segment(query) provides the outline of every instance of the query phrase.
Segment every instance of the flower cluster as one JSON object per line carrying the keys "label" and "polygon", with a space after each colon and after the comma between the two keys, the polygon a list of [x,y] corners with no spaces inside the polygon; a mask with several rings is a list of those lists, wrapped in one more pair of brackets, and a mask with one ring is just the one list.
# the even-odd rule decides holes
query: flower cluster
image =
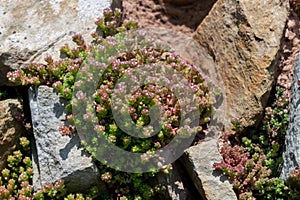
{"label": "flower cluster", "polygon": [[223,157],[222,161],[214,164],[214,168],[221,170],[233,182],[234,188],[240,200],[241,199],[299,199],[299,191],[297,191],[298,177],[299,172],[295,171],[286,183],[278,177],[278,169],[282,162],[282,154],[287,126],[288,126],[288,99],[286,95],[286,91],[283,88],[277,87],[277,92],[275,95],[275,100],[271,106],[265,109],[265,115],[259,131],[254,130],[244,133],[239,132],[239,119],[234,119],[233,122],[236,131],[235,135],[229,135],[225,132],[222,137],[222,143],[220,146],[220,152]]}
{"label": "flower cluster", "polygon": [[242,196],[247,196],[252,195],[252,190],[257,189],[261,186],[265,184],[268,179],[267,179],[271,173],[271,170],[264,166],[263,167],[263,163],[266,158],[262,153],[260,148],[256,147],[254,154],[250,156],[250,152],[248,152],[246,148],[238,145],[232,146],[228,144],[229,140],[225,138],[223,142],[226,142],[223,147],[222,146],[220,152],[224,159],[219,163],[214,163],[214,167],[217,169],[222,170],[224,174],[228,176],[233,182],[233,186],[239,197],[239,199],[249,199]]}
{"label": "flower cluster", "polygon": [[[85,139],[85,147],[92,155],[96,155],[97,151],[96,147],[100,142],[102,134],[106,137],[109,142],[127,151],[135,153],[144,153],[140,159],[146,163],[151,157],[154,151],[168,144],[178,132],[180,128],[181,112],[181,107],[176,96],[168,87],[157,84],[149,83],[138,88],[131,94],[123,98],[127,100],[124,105],[122,99],[112,99],[112,94],[121,93],[127,89],[121,85],[116,86],[120,77],[136,78],[130,74],[134,69],[138,69],[144,67],[140,72],[139,76],[143,76],[149,71],[157,64],[174,69],[184,77],[189,83],[194,92],[201,118],[197,129],[199,133],[202,129],[202,125],[208,122],[212,111],[213,98],[210,93],[207,85],[201,75],[196,71],[195,67],[178,56],[172,53],[166,59],[162,59],[163,55],[166,51],[152,47],[142,49],[137,49],[129,52],[125,52],[114,58],[109,58],[108,63],[99,63],[100,59],[92,62],[99,64],[99,68],[104,68],[105,71],[101,78],[99,85],[93,95],[94,99],[94,110],[89,110],[83,114],[83,123],[92,119],[92,112],[95,110],[98,122],[94,129],[100,136],[91,137],[89,134]],[[112,110],[115,106],[122,113],[129,113],[130,120],[139,127],[143,127],[149,125],[151,121],[150,117],[151,113],[151,109],[156,106],[160,107],[163,111],[165,120],[158,121],[162,127],[158,134],[148,138],[137,138],[129,135],[120,128],[113,117]],[[147,174],[143,174],[139,179],[123,172],[116,175],[116,171],[103,167],[105,168],[101,177],[106,183],[109,188],[127,197],[136,197],[131,194],[138,193],[143,199],[151,194],[148,185],[143,183],[143,187],[137,187],[137,183],[141,178],[145,183],[150,178]],[[88,88],[84,88],[75,93],[77,100],[85,99]],[[94,75],[83,67],[84,73],[88,74],[85,77],[87,81]],[[84,106],[79,101],[73,101],[72,108]],[[148,137],[153,130],[150,126],[143,134]],[[171,166],[162,166],[162,170],[166,173],[170,172]],[[118,45],[111,36],[110,41],[112,46]],[[106,51],[109,47],[102,46],[101,51]],[[118,179],[120,176],[128,181],[124,182]],[[180,99],[182,104],[185,104],[186,99]],[[125,124],[125,128],[130,129],[130,124]],[[120,163],[122,158],[116,162]],[[152,113],[158,114],[158,111]],[[130,81],[136,82],[134,79]],[[114,106],[111,105],[114,101]],[[145,187],[145,190],[140,189]],[[168,80],[173,78],[171,76]],[[75,84],[82,84],[77,82]],[[157,164],[162,165],[162,163]]]}
{"label": "flower cluster", "polygon": [[[79,68],[84,60],[87,56],[88,49],[92,47],[86,44],[83,38],[80,34],[73,35],[73,42],[78,46],[72,48],[67,44],[60,48],[61,53],[65,55],[67,58],[56,61],[55,62],[51,56],[46,56],[44,59],[47,64],[33,63],[26,68],[13,71],[7,73],[7,77],[10,81],[15,83],[19,85],[47,85],[56,88],[62,97],[69,100],[71,99],[74,85],[75,78]],[[137,28],[137,23],[129,21],[120,22],[121,11],[117,8],[114,12],[108,8],[104,10],[104,17],[99,19],[95,22],[98,31],[93,33],[92,35],[94,39],[93,43],[94,45],[99,44],[103,41],[103,38],[122,32],[132,29]]]}
{"label": "flower cluster", "polygon": [[[15,199],[16,197],[19,199],[26,199],[26,197],[31,196],[33,192],[33,188],[30,183],[33,171],[31,165],[32,165],[30,157],[26,156],[27,152],[22,152],[21,150],[17,150],[12,153],[13,154],[8,156],[7,161],[7,168],[5,168],[1,171],[0,180],[0,199]],[[24,149],[28,149],[29,144],[27,139],[23,137],[20,138],[20,143]]]}
{"label": "flower cluster", "polygon": [[125,20],[123,21],[121,26],[120,27],[121,16],[121,12],[119,9],[115,9],[114,13],[111,9],[107,8],[106,8],[103,13],[104,17],[98,18],[95,23],[96,24],[98,29],[102,31],[102,36],[98,36],[100,35],[96,32],[91,35],[99,42],[103,38],[107,38],[105,37],[116,35],[117,33],[124,32],[128,30],[137,28],[138,27],[136,22]]}
{"label": "flower cluster", "polygon": [[294,188],[299,194],[300,192],[300,169],[297,169],[293,171],[290,174],[289,178],[287,180],[287,185],[291,187],[292,188]]}
{"label": "flower cluster", "polygon": [[74,195],[75,194],[67,194],[64,184],[64,180],[59,180],[53,184],[51,183],[46,184],[38,191],[34,192],[32,184],[32,174],[33,176],[32,162],[29,156],[30,154],[30,144],[29,140],[25,137],[20,137],[20,143],[21,149],[15,151],[7,157],[7,167],[2,170],[0,176],[0,200],[32,200],[55,199],[61,199],[63,198],[67,200],[90,200],[97,196],[97,192],[93,187],[89,194],[85,195],[79,193]]}
{"label": "flower cluster", "polygon": [[[158,134],[149,138],[137,138],[129,135],[121,130],[113,118],[112,109],[112,94],[119,78],[128,75],[135,69],[150,66],[164,66],[178,72],[188,83],[193,92],[197,104],[196,109],[200,110],[200,121],[196,128],[197,132],[201,132],[204,125],[209,122],[214,100],[205,81],[193,65],[184,60],[179,56],[162,48],[146,45],[145,48],[135,49],[125,52],[121,52],[115,57],[105,57],[107,62],[103,63],[96,59],[93,64],[99,66],[99,70],[105,69],[94,95],[93,107],[82,114],[84,121],[91,120],[93,111],[97,116],[97,124],[94,128],[95,131],[103,133],[109,142],[127,151],[138,153],[144,153],[141,159],[146,162],[150,159],[154,151],[165,146],[180,132],[181,110],[183,105],[188,104],[191,100],[187,98],[177,99],[176,95],[168,87],[168,81],[177,77],[167,77],[165,85],[150,83],[137,88],[128,98],[127,104],[116,104],[123,113],[128,113],[133,123],[140,127],[144,127],[151,123],[151,115],[160,113],[151,111],[154,107],[159,107],[163,113],[163,119],[157,122],[162,128]],[[92,34],[94,40],[91,44],[87,44],[81,35],[73,35],[73,41],[77,45],[74,49],[65,44],[61,49],[61,53],[65,55],[64,59],[55,61],[49,56],[45,57],[46,64],[32,64],[27,68],[7,73],[9,80],[22,85],[37,85],[44,84],[56,88],[60,96],[68,100],[67,111],[71,113],[73,106],[82,106],[77,104],[73,97],[74,88],[85,84],[79,81],[74,82],[79,72],[88,72],[89,69],[81,65],[95,52],[108,52],[115,50],[120,42],[120,36],[116,34],[137,28],[137,23],[129,21],[120,22],[121,16],[120,10],[104,9],[104,16],[96,20],[97,31]],[[149,199],[165,187],[148,184],[157,172],[141,174],[129,174],[114,170],[100,163],[99,168],[101,172],[101,178],[106,184],[110,191],[109,198]],[[70,114],[67,118],[68,124],[59,128],[63,136],[73,135],[76,131],[74,124],[75,118]],[[52,194],[57,188],[64,189],[54,184],[44,187],[42,194],[46,192]],[[165,165],[161,162],[157,164],[162,167],[162,173],[170,173],[172,165]],[[75,97],[79,100],[87,98],[86,90],[76,92]],[[83,142],[86,149],[92,156],[96,152],[95,148]],[[88,82],[92,82],[97,74],[91,73],[84,78]],[[98,144],[98,137],[91,138],[91,144]],[[142,134],[147,137],[152,131],[151,127]],[[130,42],[130,37],[121,41],[123,43]],[[152,69],[141,71],[141,76]],[[152,44],[145,40],[144,44]],[[186,106],[187,111],[193,109]],[[183,128],[189,130],[189,126]],[[178,90],[185,92],[182,88]],[[185,119],[189,121],[194,119]]]}
{"label": "flower cluster", "polygon": [[[119,92],[114,89],[119,77],[122,77],[124,73],[134,68],[138,68],[145,64],[158,63],[175,68],[187,79],[191,82],[191,87],[195,88],[195,94],[200,110],[201,108],[202,123],[207,122],[211,112],[211,107],[212,99],[209,93],[208,88],[204,81],[196,71],[193,65],[186,62],[176,55],[172,55],[164,61],[160,60],[164,51],[150,48],[148,50],[140,49],[129,53],[125,53],[111,64],[107,66],[106,72],[99,87],[94,95],[95,99],[95,108],[99,123],[99,127],[103,127],[103,131],[111,141],[123,149],[134,152],[144,152],[160,148],[168,144],[177,133],[180,123],[180,108],[177,97],[167,87],[153,84],[145,85],[139,88],[128,98],[129,110],[122,111],[123,104],[118,105],[121,112],[129,112],[132,120],[137,125],[141,127],[150,124],[150,118],[149,113],[152,106],[157,105],[162,108],[165,114],[165,120],[163,123],[163,127],[157,135],[146,139],[137,138],[129,136],[118,128],[112,116],[111,105],[112,100],[111,96],[113,92]],[[147,132],[144,132],[145,136],[147,136]],[[201,125],[198,130],[201,131]],[[117,89],[122,91],[122,88]]]}

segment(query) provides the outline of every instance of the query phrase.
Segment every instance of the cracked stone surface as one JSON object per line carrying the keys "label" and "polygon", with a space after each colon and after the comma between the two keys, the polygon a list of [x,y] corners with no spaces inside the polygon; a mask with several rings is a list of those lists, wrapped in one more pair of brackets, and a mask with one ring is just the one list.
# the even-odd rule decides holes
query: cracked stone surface
{"label": "cracked stone surface", "polygon": [[[59,131],[59,127],[65,124],[65,101],[59,98],[58,94],[53,90],[55,89],[45,86],[40,86],[37,88],[30,88],[29,93],[30,107],[32,118],[33,132],[35,140],[35,149],[33,152],[33,168],[34,172],[33,177],[33,183],[35,190],[40,188],[47,183],[52,183],[60,179],[64,180],[66,186],[70,192],[84,191],[88,190],[91,186],[101,184],[99,172],[90,155],[81,147],[78,135],[70,137],[61,135]],[[103,189],[104,187],[98,187]]]}
{"label": "cracked stone surface", "polygon": [[[262,118],[263,109],[267,104],[270,92],[274,83],[274,78],[275,68],[279,61],[279,53],[286,23],[289,13],[289,1],[285,0],[250,1],[246,0],[233,1],[231,0],[218,0],[197,29],[193,36],[199,43],[206,48],[214,59],[219,73],[223,80],[224,86],[226,93],[226,101],[227,105],[225,115],[227,119],[237,118],[241,118],[241,127],[244,128],[257,125]],[[226,130],[232,128],[231,124],[227,122]]]}
{"label": "cracked stone surface", "polygon": [[297,59],[297,61],[295,65],[294,74],[294,80],[292,86],[291,98],[290,107],[289,125],[287,131],[287,133],[285,139],[285,150],[283,154],[283,160],[284,158],[283,166],[280,177],[285,180],[289,177],[290,173],[296,169],[298,169],[300,164],[300,152],[299,147],[300,139],[299,135],[300,129],[299,123],[300,125],[300,118],[299,114],[300,106],[300,100],[299,102],[300,97],[298,80],[300,79],[300,54],[298,54]]}
{"label": "cracked stone surface", "polygon": [[12,85],[6,78],[6,73],[11,70],[26,66],[29,62],[41,62],[45,55],[49,54],[55,58],[59,58],[59,50],[61,46],[72,41],[71,37],[76,33],[82,34],[87,41],[92,40],[90,35],[95,29],[94,21],[103,14],[103,9],[111,6],[111,4],[118,5],[114,0],[70,0],[66,1],[60,0],[47,0],[43,1],[31,0],[25,0],[17,2],[6,0],[2,0],[0,8],[0,81],[0,85]]}
{"label": "cracked stone surface", "polygon": [[227,179],[221,172],[214,169],[213,163],[221,161],[222,157],[218,151],[216,151],[217,147],[217,139],[211,139],[203,142],[186,150],[181,161],[186,168],[189,176],[190,176],[196,188],[203,198],[207,200],[235,200],[237,199],[236,195],[233,190],[231,183]]}

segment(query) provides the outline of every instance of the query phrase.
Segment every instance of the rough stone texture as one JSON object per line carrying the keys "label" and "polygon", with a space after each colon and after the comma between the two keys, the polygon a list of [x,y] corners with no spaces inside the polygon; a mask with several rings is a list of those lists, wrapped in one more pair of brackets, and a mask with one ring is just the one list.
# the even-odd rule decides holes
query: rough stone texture
{"label": "rough stone texture", "polygon": [[191,35],[196,29],[201,22],[207,14],[216,0],[123,0],[123,6],[124,18],[127,19],[137,21],[141,27],[151,27],[155,29],[161,27],[172,30],[182,32],[186,34]]}
{"label": "rough stone texture", "polygon": [[288,15],[289,0],[268,0],[264,1],[258,0],[219,0],[214,5],[207,16],[202,22],[193,37],[209,51],[217,64],[217,67],[225,85],[227,105],[226,118],[230,119],[234,117],[242,118],[242,126],[247,127],[256,124],[262,116],[264,106],[266,105],[274,79],[273,75],[281,40]]}
{"label": "rough stone texture", "polygon": [[23,125],[14,117],[21,116],[23,112],[23,109],[20,101],[16,99],[8,99],[6,100],[0,101],[0,170],[3,169],[6,164],[6,160],[8,155],[9,155],[15,150],[19,143],[19,138],[23,132],[24,133],[25,133],[25,129]]}
{"label": "rough stone texture", "polygon": [[158,183],[166,186],[166,190],[161,199],[183,200],[202,200],[202,198],[195,188],[192,182],[191,182],[183,168],[181,163],[177,161],[177,162],[173,163],[173,169],[170,176],[168,175],[163,174],[159,174],[157,177]]}
{"label": "rough stone texture", "polygon": [[188,173],[196,187],[199,193],[202,195],[203,199],[210,200],[232,200],[237,199],[236,195],[233,190],[231,185],[224,175],[222,176],[221,172],[214,170],[213,163],[222,161],[222,157],[217,150],[217,140],[215,139],[210,140],[201,142],[201,143],[186,150],[185,154],[181,160],[186,168]]}
{"label": "rough stone texture", "polygon": [[[57,0],[34,1],[30,0],[24,0],[17,3],[13,1],[3,0],[0,7],[0,85],[12,85],[6,78],[6,73],[10,70],[16,69],[22,67],[31,62],[40,62],[47,53],[57,58],[59,55],[59,48],[66,43],[72,43],[71,37],[76,33],[80,33],[88,40],[92,39],[90,35],[95,29],[94,21],[102,14],[103,8],[110,7],[112,0],[71,0],[67,1]],[[114,6],[118,5],[114,2]]]}
{"label": "rough stone texture", "polygon": [[163,2],[169,3],[177,5],[185,5],[190,4],[195,2],[197,0],[163,0]]}
{"label": "rough stone texture", "polygon": [[299,168],[300,166],[300,151],[299,147],[300,143],[300,136],[299,138],[300,130],[300,114],[299,116],[300,108],[300,101],[299,103],[300,95],[298,81],[300,78],[300,54],[298,54],[297,61],[294,71],[294,79],[292,87],[290,107],[289,125],[285,139],[285,149],[283,155],[283,157],[284,161],[282,170],[281,175],[280,177],[283,179],[287,179],[292,171]]}
{"label": "rough stone texture", "polygon": [[36,190],[48,182],[54,182],[59,179],[64,179],[67,187],[69,191],[86,191],[91,185],[98,184],[100,175],[98,170],[91,158],[80,145],[80,140],[78,136],[69,137],[67,136],[62,136],[58,129],[65,123],[65,104],[64,100],[60,99],[57,93],[54,92],[54,89],[46,86],[40,86],[37,88],[29,90],[30,109],[31,109],[32,120],[36,151],[33,151],[33,162],[34,168],[33,183]]}

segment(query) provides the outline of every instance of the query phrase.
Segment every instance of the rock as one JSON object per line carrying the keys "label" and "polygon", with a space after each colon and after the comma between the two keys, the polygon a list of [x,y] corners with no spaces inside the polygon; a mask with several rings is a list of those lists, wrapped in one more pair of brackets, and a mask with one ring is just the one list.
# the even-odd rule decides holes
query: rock
{"label": "rock", "polygon": [[300,100],[300,94],[298,81],[300,78],[300,54],[298,54],[297,58],[297,62],[295,66],[294,73],[294,77],[292,89],[291,96],[290,108],[289,123],[287,131],[285,138],[285,149],[283,153],[283,166],[280,177],[285,180],[288,178],[291,172],[300,167],[300,151],[299,147],[300,143],[300,139],[299,135],[300,131],[300,118],[299,114],[300,104],[299,98]]}
{"label": "rock", "polygon": [[137,21],[140,27],[147,28],[151,28],[155,29],[161,27],[165,28],[170,30],[177,31],[190,35],[194,32],[199,25],[208,13],[216,0],[161,0],[157,1],[149,0],[123,0],[123,15],[125,19]]}
{"label": "rock", "polygon": [[93,185],[96,185],[100,183],[100,177],[99,172],[96,166],[92,161],[92,159],[81,146],[79,137],[77,135],[70,137],[61,135],[59,131],[59,127],[65,124],[65,101],[58,96],[54,89],[46,86],[40,86],[37,88],[29,90],[29,97],[33,128],[33,132],[35,140],[35,151],[33,151],[33,167],[34,171],[33,180],[34,189],[39,189],[46,183],[52,183],[60,179],[64,180],[69,192],[85,191]]}
{"label": "rock", "polygon": [[9,99],[1,101],[0,102],[0,171],[5,167],[7,162],[6,163],[7,156],[11,154],[18,146],[19,142],[19,139],[22,134],[26,132],[26,131],[23,125],[16,118],[16,117],[21,116],[23,112],[23,108],[20,101],[16,99]]}
{"label": "rock", "polygon": [[196,0],[164,0],[164,2],[173,4],[178,5],[185,5],[194,3]]}
{"label": "rock", "polygon": [[222,156],[219,154],[217,146],[217,139],[210,139],[212,140],[205,141],[195,146],[193,146],[186,150],[181,160],[193,182],[199,193],[202,195],[203,199],[210,200],[232,200],[237,199],[236,195],[233,190],[232,185],[227,179],[226,177],[221,174],[221,172],[214,170],[213,163],[222,161]]}
{"label": "rock", "polygon": [[233,118],[241,118],[242,122],[242,127],[248,127],[257,124],[262,116],[263,110],[268,100],[269,95],[274,79],[274,72],[277,61],[278,53],[289,11],[289,0],[268,0],[264,1],[256,0],[251,1],[245,0],[219,0],[214,5],[206,17],[199,26],[194,34],[194,38],[203,46],[207,49],[216,62],[218,70],[223,80],[226,91],[226,99],[227,103],[226,118],[229,120]]}
{"label": "rock", "polygon": [[[55,58],[59,58],[59,49],[66,43],[72,43],[72,36],[76,33],[80,33],[89,41],[92,39],[90,35],[95,29],[94,21],[103,14],[103,9],[110,6],[113,0],[86,0],[56,1],[52,0],[38,1],[25,0],[17,3],[9,0],[2,0],[0,10],[1,15],[0,22],[0,81],[0,85],[14,85],[6,79],[6,72],[22,67],[31,62],[40,62],[47,54],[51,55]],[[114,2],[114,6],[119,5]]]}
{"label": "rock", "polygon": [[185,200],[202,200],[202,198],[191,181],[190,180],[186,175],[186,171],[184,171],[184,168],[180,162],[176,161],[173,165],[173,169],[170,175],[160,174],[157,175],[157,180],[159,184],[166,186],[166,190],[163,194],[163,197],[159,199]]}

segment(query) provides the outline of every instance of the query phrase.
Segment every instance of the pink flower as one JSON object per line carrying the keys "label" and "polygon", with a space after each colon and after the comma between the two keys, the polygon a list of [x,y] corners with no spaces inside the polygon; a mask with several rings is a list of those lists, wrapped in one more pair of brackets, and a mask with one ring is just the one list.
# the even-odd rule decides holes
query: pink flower
{"label": "pink flower", "polygon": [[70,88],[66,88],[62,91],[66,93],[72,92],[71,91],[71,89]]}
{"label": "pink flower", "polygon": [[62,135],[63,136],[67,136],[71,135],[71,131],[69,130],[70,129],[65,126],[61,126],[60,125],[59,130]]}
{"label": "pink flower", "polygon": [[86,98],[86,93],[84,93],[84,92],[80,90],[81,91],[77,91],[76,96],[78,100],[82,100],[82,99]]}
{"label": "pink flower", "polygon": [[80,87],[82,83],[82,80],[79,80],[75,82],[74,85],[76,87]]}
{"label": "pink flower", "polygon": [[105,8],[103,12],[104,15],[109,15],[113,14],[112,9],[110,8]]}
{"label": "pink flower", "polygon": [[92,113],[89,112],[83,115],[83,119],[86,120],[92,117]]}
{"label": "pink flower", "polygon": [[62,85],[61,81],[58,81],[54,83],[53,84],[52,86],[55,88],[59,88],[58,87],[62,86]]}
{"label": "pink flower", "polygon": [[100,125],[96,125],[94,128],[95,131],[99,131],[104,132],[105,130],[105,126]]}

